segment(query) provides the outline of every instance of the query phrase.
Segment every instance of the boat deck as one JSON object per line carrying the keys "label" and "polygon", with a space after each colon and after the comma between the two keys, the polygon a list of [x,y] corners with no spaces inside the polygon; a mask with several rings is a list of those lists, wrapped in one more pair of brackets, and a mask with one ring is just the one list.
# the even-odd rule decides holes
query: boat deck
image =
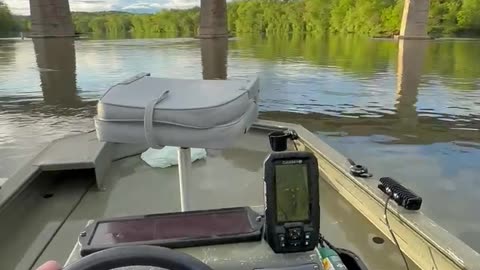
{"label": "boat deck", "polygon": [[[66,261],[79,235],[89,220],[101,218],[180,211],[179,188],[176,166],[163,169],[150,167],[141,160],[139,155],[129,157],[114,161],[106,175],[104,191],[99,191],[96,187],[92,170],[81,170],[51,173],[44,173],[15,198],[10,203],[0,214],[0,269],[30,269],[45,261],[54,259],[62,263]],[[242,137],[233,148],[220,151],[209,151],[207,159],[194,162],[191,181],[186,186],[191,210],[246,206],[263,206],[263,183],[262,179],[263,161],[270,151],[266,132],[252,129],[247,135]],[[405,269],[402,259],[396,247],[376,228],[324,181],[320,181],[321,231],[329,241],[340,247],[349,249],[357,253],[364,261],[370,269]],[[386,239],[384,243],[376,244],[371,239],[376,236]],[[410,269],[418,269],[413,262],[409,261]]]}

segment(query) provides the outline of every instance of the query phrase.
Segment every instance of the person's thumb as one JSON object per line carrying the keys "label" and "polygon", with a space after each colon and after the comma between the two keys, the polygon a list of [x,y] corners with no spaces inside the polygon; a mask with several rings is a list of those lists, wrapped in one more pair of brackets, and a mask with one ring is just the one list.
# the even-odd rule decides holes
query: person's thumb
{"label": "person's thumb", "polygon": [[40,266],[37,270],[61,270],[62,268],[57,262],[53,261],[47,261],[47,262]]}

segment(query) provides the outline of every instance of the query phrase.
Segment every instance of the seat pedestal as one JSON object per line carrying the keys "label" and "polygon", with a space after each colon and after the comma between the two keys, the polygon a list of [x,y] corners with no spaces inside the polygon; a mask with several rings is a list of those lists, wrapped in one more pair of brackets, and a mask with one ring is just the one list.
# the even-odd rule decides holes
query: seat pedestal
{"label": "seat pedestal", "polygon": [[181,206],[181,211],[183,212],[191,210],[188,204],[188,194],[186,186],[187,186],[188,182],[191,178],[191,148],[179,147],[178,150],[178,171],[180,192]]}

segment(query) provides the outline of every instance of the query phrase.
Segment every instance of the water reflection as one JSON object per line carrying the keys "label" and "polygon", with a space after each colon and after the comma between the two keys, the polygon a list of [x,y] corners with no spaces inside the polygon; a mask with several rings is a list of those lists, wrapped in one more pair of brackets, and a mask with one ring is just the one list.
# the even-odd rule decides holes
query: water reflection
{"label": "water reflection", "polygon": [[16,55],[14,51],[15,51],[16,47],[15,41],[11,40],[1,40],[0,43],[0,71],[2,70],[2,66],[6,66],[4,67],[6,68],[14,63]]}
{"label": "water reflection", "polygon": [[[455,85],[469,86],[477,84],[480,71],[473,68],[473,64],[462,61],[457,68],[457,60],[464,60],[468,50],[476,52],[479,43],[429,41],[425,42],[407,41],[399,44],[395,41],[363,39],[358,37],[316,36],[307,35],[304,40],[295,36],[271,37],[264,39],[257,37],[242,37],[238,42],[232,43],[230,49],[244,60],[235,65],[235,58],[230,60],[231,71],[236,71],[238,66],[247,60],[253,71],[250,59],[260,59],[261,66],[256,69],[263,73],[262,82],[262,99],[261,108],[269,118],[295,121],[299,118],[308,126],[315,130],[330,131],[340,135],[367,136],[380,134],[386,136],[380,141],[385,142],[421,144],[435,141],[468,140],[472,139],[478,141],[479,114],[475,109],[480,92],[476,90],[465,91]],[[443,52],[441,56],[434,55],[431,50]],[[288,115],[285,111],[300,113]]]}
{"label": "water reflection", "polygon": [[[93,127],[91,118],[94,114],[96,101],[82,101],[78,94],[76,75],[76,67],[75,46],[73,38],[53,38],[51,39],[39,39],[20,41],[14,41],[14,46],[0,46],[0,55],[5,54],[7,59],[14,57],[15,61],[8,61],[6,66],[4,61],[0,61],[0,124],[0,149],[2,161],[0,165],[0,178],[8,178],[25,162],[27,161],[47,143],[55,139],[69,134],[89,131]],[[0,44],[5,45],[4,40]]]}
{"label": "water reflection", "polygon": [[75,46],[73,38],[46,38],[42,39],[33,39],[35,54],[41,81],[41,87],[45,103],[51,105],[60,105],[70,107],[75,107],[82,106],[81,99],[77,94],[76,69]]}
{"label": "water reflection", "polygon": [[202,69],[203,79],[227,79],[227,66],[228,44],[228,38],[217,38],[215,39],[201,39],[201,49]]}
{"label": "water reflection", "polygon": [[478,69],[478,59],[476,56],[480,56],[480,47],[477,41],[460,40],[454,41],[443,41],[441,40],[437,42],[431,42],[428,47],[426,61],[426,73],[440,81],[452,90],[467,91],[474,91],[480,89],[480,69]]}
{"label": "water reflection", "polygon": [[397,115],[402,123],[407,125],[413,127],[417,121],[417,110],[416,106],[419,86],[422,73],[426,49],[429,41],[423,40],[399,40],[398,49],[397,74],[397,95],[395,107],[397,112]]}
{"label": "water reflection", "polygon": [[[271,112],[261,112],[262,119],[290,122],[300,124],[312,131],[321,132],[331,137],[360,136],[372,136],[370,139],[379,144],[410,144],[417,145],[430,144],[438,142],[450,142],[455,141],[480,142],[480,137],[477,130],[480,125],[480,120],[465,119],[463,125],[463,129],[458,128],[456,122],[450,121],[444,121],[431,117],[419,117],[417,122],[410,128],[399,120],[397,115],[384,114],[380,117],[370,118],[360,118],[344,117],[344,118],[322,113],[316,113],[302,114],[291,112],[269,111]],[[475,148],[476,143],[466,143],[471,147]],[[406,118],[406,121],[411,125],[412,118]],[[463,118],[456,118],[461,122]]]}

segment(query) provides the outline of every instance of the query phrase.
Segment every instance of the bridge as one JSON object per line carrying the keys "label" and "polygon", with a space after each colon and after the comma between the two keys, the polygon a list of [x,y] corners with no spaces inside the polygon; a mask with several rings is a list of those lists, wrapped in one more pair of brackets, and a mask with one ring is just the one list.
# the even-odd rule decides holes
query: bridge
{"label": "bridge", "polygon": [[[34,38],[69,37],[75,36],[75,33],[72,19],[68,0],[30,0],[31,28],[30,37]],[[213,38],[226,37],[228,34],[227,28],[226,5],[226,0],[201,0],[200,21],[199,38]]]}
{"label": "bridge", "polygon": [[[55,37],[73,37],[75,33],[72,19],[68,0],[30,0],[31,20],[32,24],[30,36],[34,38]],[[228,35],[226,10],[226,0],[201,0],[200,19],[199,38],[207,39],[212,38],[225,37]],[[400,35],[396,38],[403,39],[428,39],[427,32],[427,24],[429,4],[429,0],[405,0],[401,26]]]}

